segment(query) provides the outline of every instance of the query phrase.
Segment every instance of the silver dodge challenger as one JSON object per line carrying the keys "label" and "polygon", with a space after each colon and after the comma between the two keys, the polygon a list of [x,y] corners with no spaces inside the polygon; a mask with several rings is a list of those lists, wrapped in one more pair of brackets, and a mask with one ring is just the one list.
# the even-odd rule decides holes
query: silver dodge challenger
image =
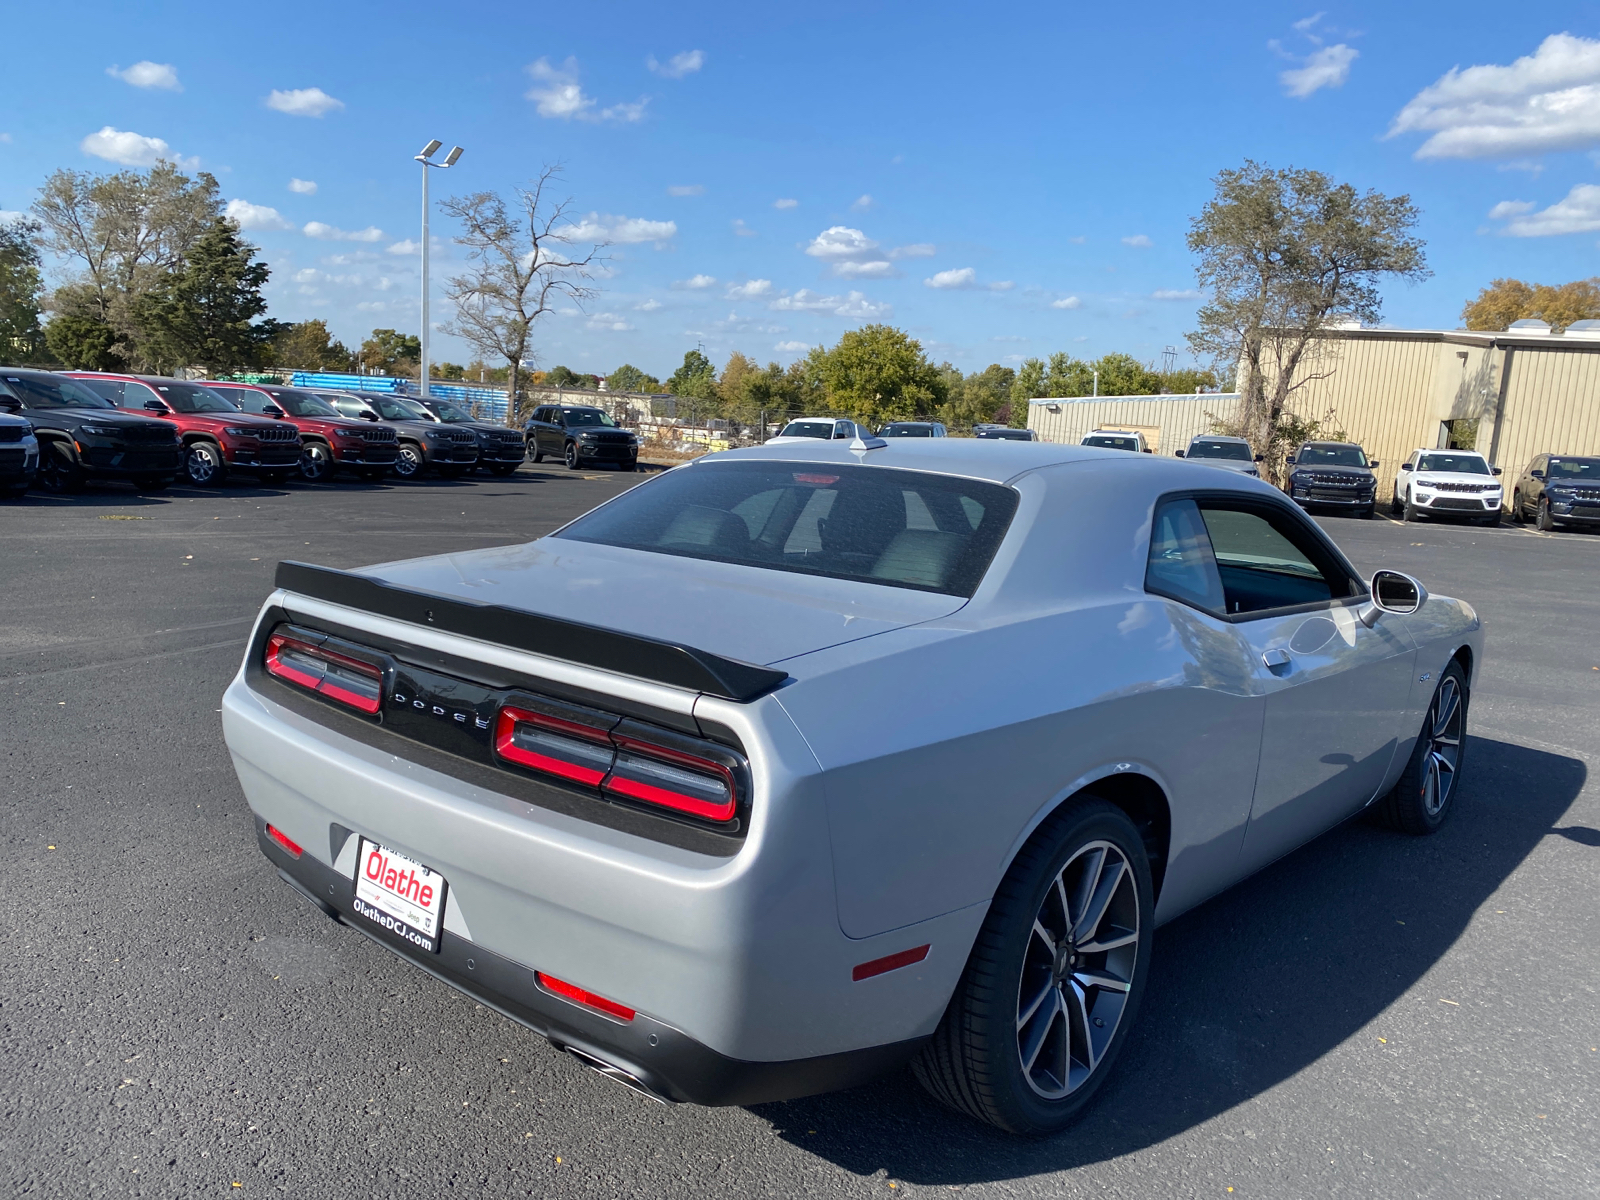
{"label": "silver dodge challenger", "polygon": [[328,915],[540,1034],[593,1069],[659,1100],[748,1105],[850,1086],[905,1063],[941,1102],[1008,1131],[1049,1134],[1081,1112],[1111,1072],[1148,982],[1154,929],[1365,808],[1411,835],[1437,831],[1454,807],[1483,632],[1472,608],[1390,570],[1363,581],[1328,537],[1272,486],[1172,459],[1042,443],[860,438],[735,450],[668,471],[532,543],[342,570],[284,562],[223,705],[225,736],[266,857],[286,882]]}

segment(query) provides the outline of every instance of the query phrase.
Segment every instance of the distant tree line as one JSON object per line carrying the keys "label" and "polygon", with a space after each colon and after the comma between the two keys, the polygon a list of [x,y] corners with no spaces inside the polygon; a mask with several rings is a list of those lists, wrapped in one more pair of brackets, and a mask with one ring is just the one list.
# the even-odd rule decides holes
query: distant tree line
{"label": "distant tree line", "polygon": [[1570,325],[1581,320],[1600,319],[1600,276],[1555,286],[1532,283],[1510,278],[1496,279],[1463,307],[1462,318],[1465,327],[1472,330],[1504,331],[1516,320],[1539,319],[1549,324],[1554,332],[1562,332]]}

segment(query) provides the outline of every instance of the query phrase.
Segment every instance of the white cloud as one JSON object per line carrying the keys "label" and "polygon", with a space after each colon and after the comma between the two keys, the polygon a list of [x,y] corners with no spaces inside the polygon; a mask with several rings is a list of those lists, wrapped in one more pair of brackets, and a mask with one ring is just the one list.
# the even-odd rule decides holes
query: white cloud
{"label": "white cloud", "polygon": [[1346,82],[1352,62],[1360,55],[1358,51],[1342,43],[1313,50],[1303,61],[1303,65],[1282,71],[1279,78],[1288,96],[1305,99],[1324,87],[1340,87]]}
{"label": "white cloud", "polygon": [[241,199],[232,199],[226,204],[224,216],[237,222],[242,230],[251,231],[285,230],[294,228],[293,224],[286,219],[275,209],[267,206],[257,205]]}
{"label": "white cloud", "polygon": [[552,65],[547,57],[541,57],[527,67],[527,72],[536,82],[525,94],[525,98],[536,102],[536,110],[541,117],[570,119],[581,114],[595,104],[593,98],[585,95],[579,87],[577,60],[571,56],[558,67]]}
{"label": "white cloud", "polygon": [[1198,299],[1202,296],[1200,292],[1190,289],[1158,289],[1152,293],[1151,299],[1166,301],[1178,301]]}
{"label": "white cloud", "polygon": [[776,343],[772,348],[776,351],[786,353],[795,353],[807,351],[811,348],[810,344],[802,341],[789,340]]}
{"label": "white cloud", "polygon": [[1121,240],[1123,244],[1131,247],[1142,248],[1148,248],[1153,246],[1153,241],[1148,235],[1140,234],[1124,237]]}
{"label": "white cloud", "polygon": [[1081,300],[1076,296],[1070,296],[1051,301],[1051,307],[1060,310],[1072,310],[1080,308],[1082,304]]}
{"label": "white cloud", "polygon": [[759,297],[767,295],[772,291],[772,281],[765,279],[754,279],[741,284],[730,285],[726,299],[746,299]]}
{"label": "white cloud", "polygon": [[717,281],[715,277],[707,274],[696,274],[688,279],[675,282],[673,286],[693,290],[700,290],[709,288],[715,285]]}
{"label": "white cloud", "polygon": [[936,245],[926,243],[918,243],[895,248],[888,251],[888,257],[892,259],[923,257],[930,257],[936,255]]}
{"label": "white cloud", "polygon": [[676,235],[677,227],[674,221],[660,221],[591,212],[586,217],[561,231],[564,237],[571,241],[602,242],[616,244],[638,244],[653,242],[660,246]]}
{"label": "white cloud", "polygon": [[635,306],[636,311],[650,312],[655,311],[663,307],[662,303],[658,299],[651,298]]}
{"label": "white cloud", "polygon": [[1013,281],[1005,280],[1007,281],[996,281],[987,285],[988,289],[994,291],[1008,291],[1013,289],[1015,285]]}
{"label": "white cloud", "polygon": [[406,239],[389,245],[386,252],[392,255],[411,255],[419,253],[422,243],[412,239]]}
{"label": "white cloud", "polygon": [[888,316],[892,311],[891,305],[871,303],[860,291],[851,291],[845,296],[826,296],[813,293],[806,289],[801,289],[791,295],[787,293],[772,301],[769,307],[776,311],[796,311],[831,314],[845,317],[860,318]]}
{"label": "white cloud", "polygon": [[289,115],[319,118],[331,111],[342,110],[345,106],[343,102],[329,95],[317,87],[303,89],[287,90],[273,90],[265,100],[267,107]]}
{"label": "white cloud", "polygon": [[596,313],[591,315],[586,323],[586,327],[591,330],[614,332],[625,332],[632,331],[635,327],[612,313]]}
{"label": "white cloud", "polygon": [[1600,229],[1600,185],[1580,184],[1573,187],[1565,198],[1542,210],[1536,212],[1533,203],[1522,201],[1509,201],[1498,204],[1489,213],[1492,218],[1509,220],[1503,232],[1514,237],[1534,237],[1593,232]]}
{"label": "white cloud", "polygon": [[21,211],[9,210],[0,210],[0,225],[5,225],[21,219],[25,218],[27,214]]}
{"label": "white cloud", "polygon": [[672,185],[667,188],[668,195],[676,197],[689,197],[703,195],[706,189],[704,185],[700,184],[690,185]]}
{"label": "white cloud", "polygon": [[773,202],[773,208],[781,210],[792,209],[798,206],[799,201],[791,198],[781,198]]}
{"label": "white cloud", "polygon": [[602,109],[598,115],[598,119],[604,121],[614,121],[626,123],[636,122],[643,119],[648,102],[648,97],[643,97],[636,102],[620,102]]}
{"label": "white cloud", "polygon": [[178,91],[182,91],[175,68],[169,64],[160,64],[146,60],[125,68],[114,66],[107,68],[107,74],[137,88]]}
{"label": "white cloud", "polygon": [[136,167],[150,167],[163,159],[189,169],[198,166],[198,158],[186,159],[174,153],[168,143],[162,139],[119,130],[109,125],[83,139],[79,147],[84,153],[122,165]]}
{"label": "white cloud", "polygon": [[341,240],[363,242],[375,242],[383,239],[383,231],[373,225],[358,231],[348,231],[317,221],[305,223],[301,231],[308,237],[321,240]]}
{"label": "white cloud", "polygon": [[318,189],[316,182],[292,177],[288,185],[288,190],[294,193],[304,195],[315,195]]}
{"label": "white cloud", "polygon": [[1297,32],[1307,33],[1319,22],[1325,14],[1325,11],[1320,11],[1311,16],[1296,21],[1291,25]]}
{"label": "white cloud", "polygon": [[736,235],[742,237],[752,237],[759,236],[757,232],[747,226],[743,219],[734,219],[732,222],[732,227]]}
{"label": "white cloud", "polygon": [[882,259],[865,261],[842,261],[833,263],[830,268],[831,274],[837,277],[851,279],[880,279],[896,277],[899,273],[891,262]]}
{"label": "white cloud", "polygon": [[861,260],[877,257],[879,243],[869,238],[860,230],[840,225],[831,227],[819,234],[806,248],[805,253],[810,256],[832,261]]}
{"label": "white cloud", "polygon": [[924,280],[924,286],[935,289],[969,289],[977,286],[975,268],[968,268],[951,269],[939,272]]}
{"label": "white cloud", "polygon": [[865,211],[871,208],[874,202],[873,197],[869,194],[863,194],[855,201],[850,206],[852,210],[859,211]]}
{"label": "white cloud", "polygon": [[648,69],[657,74],[667,78],[680,79],[701,69],[705,61],[705,53],[699,49],[677,53],[664,63],[659,62],[653,55],[646,59]]}
{"label": "white cloud", "polygon": [[1590,147],[1600,142],[1600,42],[1563,33],[1548,36],[1533,55],[1521,57],[1508,66],[1484,65],[1452,69],[1406,104],[1391,124],[1387,137],[1407,132],[1431,133],[1414,155],[1417,159],[1511,157]]}

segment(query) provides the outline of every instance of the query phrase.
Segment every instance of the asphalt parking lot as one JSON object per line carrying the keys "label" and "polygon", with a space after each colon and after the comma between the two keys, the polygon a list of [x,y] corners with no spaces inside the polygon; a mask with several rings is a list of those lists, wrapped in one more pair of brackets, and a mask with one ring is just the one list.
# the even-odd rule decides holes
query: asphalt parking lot
{"label": "asphalt parking lot", "polygon": [[280,558],[348,566],[530,539],[638,481],[641,476],[527,467],[506,480],[172,492],[144,498],[118,486],[0,506],[0,931],[0,1175],[13,1195],[437,1195],[449,1191],[548,1196],[906,1195],[1195,1197],[1591,1197],[1600,1193],[1600,792],[1600,536],[1332,518],[1324,523],[1361,569],[1395,566],[1477,606],[1488,632],[1457,819],[1437,838],[1414,841],[1355,820],[1160,931],[1153,984],[1128,1052],[1094,1112],[1064,1137],[1019,1143],[939,1109],[905,1072],[852,1092],[748,1109],[662,1108],[588,1072],[541,1040],[313,912],[261,860],[219,731],[219,699]]}

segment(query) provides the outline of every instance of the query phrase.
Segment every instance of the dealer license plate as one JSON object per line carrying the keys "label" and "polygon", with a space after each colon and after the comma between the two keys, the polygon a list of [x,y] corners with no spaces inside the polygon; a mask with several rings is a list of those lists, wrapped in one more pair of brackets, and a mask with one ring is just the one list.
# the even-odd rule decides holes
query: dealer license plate
{"label": "dealer license plate", "polygon": [[437,952],[448,885],[442,876],[410,858],[362,837],[360,844],[356,868],[354,911],[360,916],[402,939],[428,952]]}

